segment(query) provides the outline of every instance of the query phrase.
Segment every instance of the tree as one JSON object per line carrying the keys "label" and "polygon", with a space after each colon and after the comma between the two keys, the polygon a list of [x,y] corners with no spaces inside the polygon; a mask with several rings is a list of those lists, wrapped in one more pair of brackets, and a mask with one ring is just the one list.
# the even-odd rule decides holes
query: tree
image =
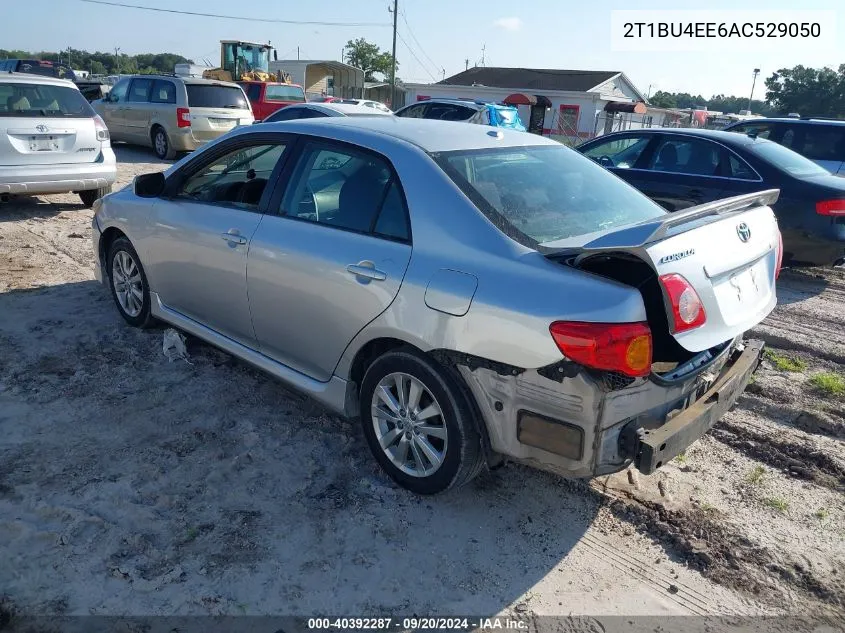
{"label": "tree", "polygon": [[96,60],[92,60],[90,66],[90,73],[97,75],[105,75],[107,72],[106,66],[101,62]]}
{"label": "tree", "polygon": [[[64,64],[69,59],[74,69],[89,70],[96,74],[114,73],[118,71],[114,54],[110,52],[91,52],[75,49],[65,50],[60,53],[43,51],[39,52],[0,49],[0,59],[32,59],[57,61],[60,55]],[[173,72],[176,63],[193,63],[180,55],[169,53],[157,53],[159,54],[120,55],[120,63],[119,70],[123,73],[134,73],[141,69],[145,72]]]}
{"label": "tree", "polygon": [[663,108],[677,108],[677,100],[674,94],[659,90],[649,99],[650,104],[656,107]]}
{"label": "tree", "polygon": [[784,115],[794,111],[806,116],[845,117],[845,64],[841,64],[837,71],[827,67],[819,69],[807,68],[799,65],[789,69],[780,69],[764,81],[767,89],[766,99]]}
{"label": "tree", "polygon": [[385,78],[390,77],[392,66],[392,55],[387,52],[382,52],[378,46],[367,41],[363,37],[355,40],[349,40],[344,48],[345,56],[345,62],[364,71],[366,82],[375,80],[374,73],[378,73]]}

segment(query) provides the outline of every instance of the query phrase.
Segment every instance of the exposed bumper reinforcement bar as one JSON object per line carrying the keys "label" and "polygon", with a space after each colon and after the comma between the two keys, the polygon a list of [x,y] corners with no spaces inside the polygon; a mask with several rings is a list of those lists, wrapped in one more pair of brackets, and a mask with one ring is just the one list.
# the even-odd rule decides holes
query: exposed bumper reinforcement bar
{"label": "exposed bumper reinforcement bar", "polygon": [[731,365],[697,401],[659,428],[648,430],[642,435],[635,460],[636,467],[644,474],[650,474],[679,454],[708,431],[736,401],[744,390],[759,362],[765,344],[758,340],[746,341],[746,347]]}

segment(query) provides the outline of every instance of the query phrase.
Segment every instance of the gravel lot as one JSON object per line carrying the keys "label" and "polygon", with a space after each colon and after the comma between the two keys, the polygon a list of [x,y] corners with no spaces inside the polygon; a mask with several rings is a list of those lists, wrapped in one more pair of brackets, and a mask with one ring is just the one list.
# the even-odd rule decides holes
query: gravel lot
{"label": "gravel lot", "polygon": [[[845,396],[824,391],[819,372],[845,373],[845,273],[813,269],[784,272],[779,288],[780,307],[754,334],[767,340],[772,351],[741,401],[703,440],[652,477],[618,475],[587,482],[570,482],[514,465],[482,476],[469,487],[434,498],[417,498],[395,487],[375,467],[359,428],[214,348],[189,338],[190,362],[169,362],[162,353],[162,329],[135,331],[120,319],[107,291],[93,280],[90,234],[91,213],[71,194],[14,200],[0,208],[0,609],[24,614],[459,614],[796,614],[845,614]],[[119,187],[139,173],[166,168],[149,152],[118,146]]]}

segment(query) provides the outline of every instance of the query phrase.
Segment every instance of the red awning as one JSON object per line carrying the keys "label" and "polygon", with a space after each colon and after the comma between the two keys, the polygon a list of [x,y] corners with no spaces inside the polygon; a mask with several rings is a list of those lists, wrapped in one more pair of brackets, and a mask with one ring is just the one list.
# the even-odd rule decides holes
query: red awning
{"label": "red awning", "polygon": [[514,93],[505,98],[503,102],[506,104],[515,106],[518,105],[539,105],[543,107],[551,107],[551,102],[547,97],[540,95],[529,95],[522,93]]}

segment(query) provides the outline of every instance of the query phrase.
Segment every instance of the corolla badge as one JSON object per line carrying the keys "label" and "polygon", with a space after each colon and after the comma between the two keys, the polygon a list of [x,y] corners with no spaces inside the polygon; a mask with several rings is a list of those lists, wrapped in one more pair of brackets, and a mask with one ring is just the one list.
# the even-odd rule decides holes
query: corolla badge
{"label": "corolla badge", "polygon": [[751,235],[751,231],[749,227],[745,222],[741,222],[736,228],[739,239],[743,242],[749,242]]}
{"label": "corolla badge", "polygon": [[49,131],[49,130],[48,126],[41,124],[40,124],[35,127],[36,131],[37,131],[41,133],[45,133]]}
{"label": "corolla badge", "polygon": [[695,250],[691,248],[687,250],[671,254],[664,256],[659,260],[658,264],[661,264],[678,261],[694,254]]}

